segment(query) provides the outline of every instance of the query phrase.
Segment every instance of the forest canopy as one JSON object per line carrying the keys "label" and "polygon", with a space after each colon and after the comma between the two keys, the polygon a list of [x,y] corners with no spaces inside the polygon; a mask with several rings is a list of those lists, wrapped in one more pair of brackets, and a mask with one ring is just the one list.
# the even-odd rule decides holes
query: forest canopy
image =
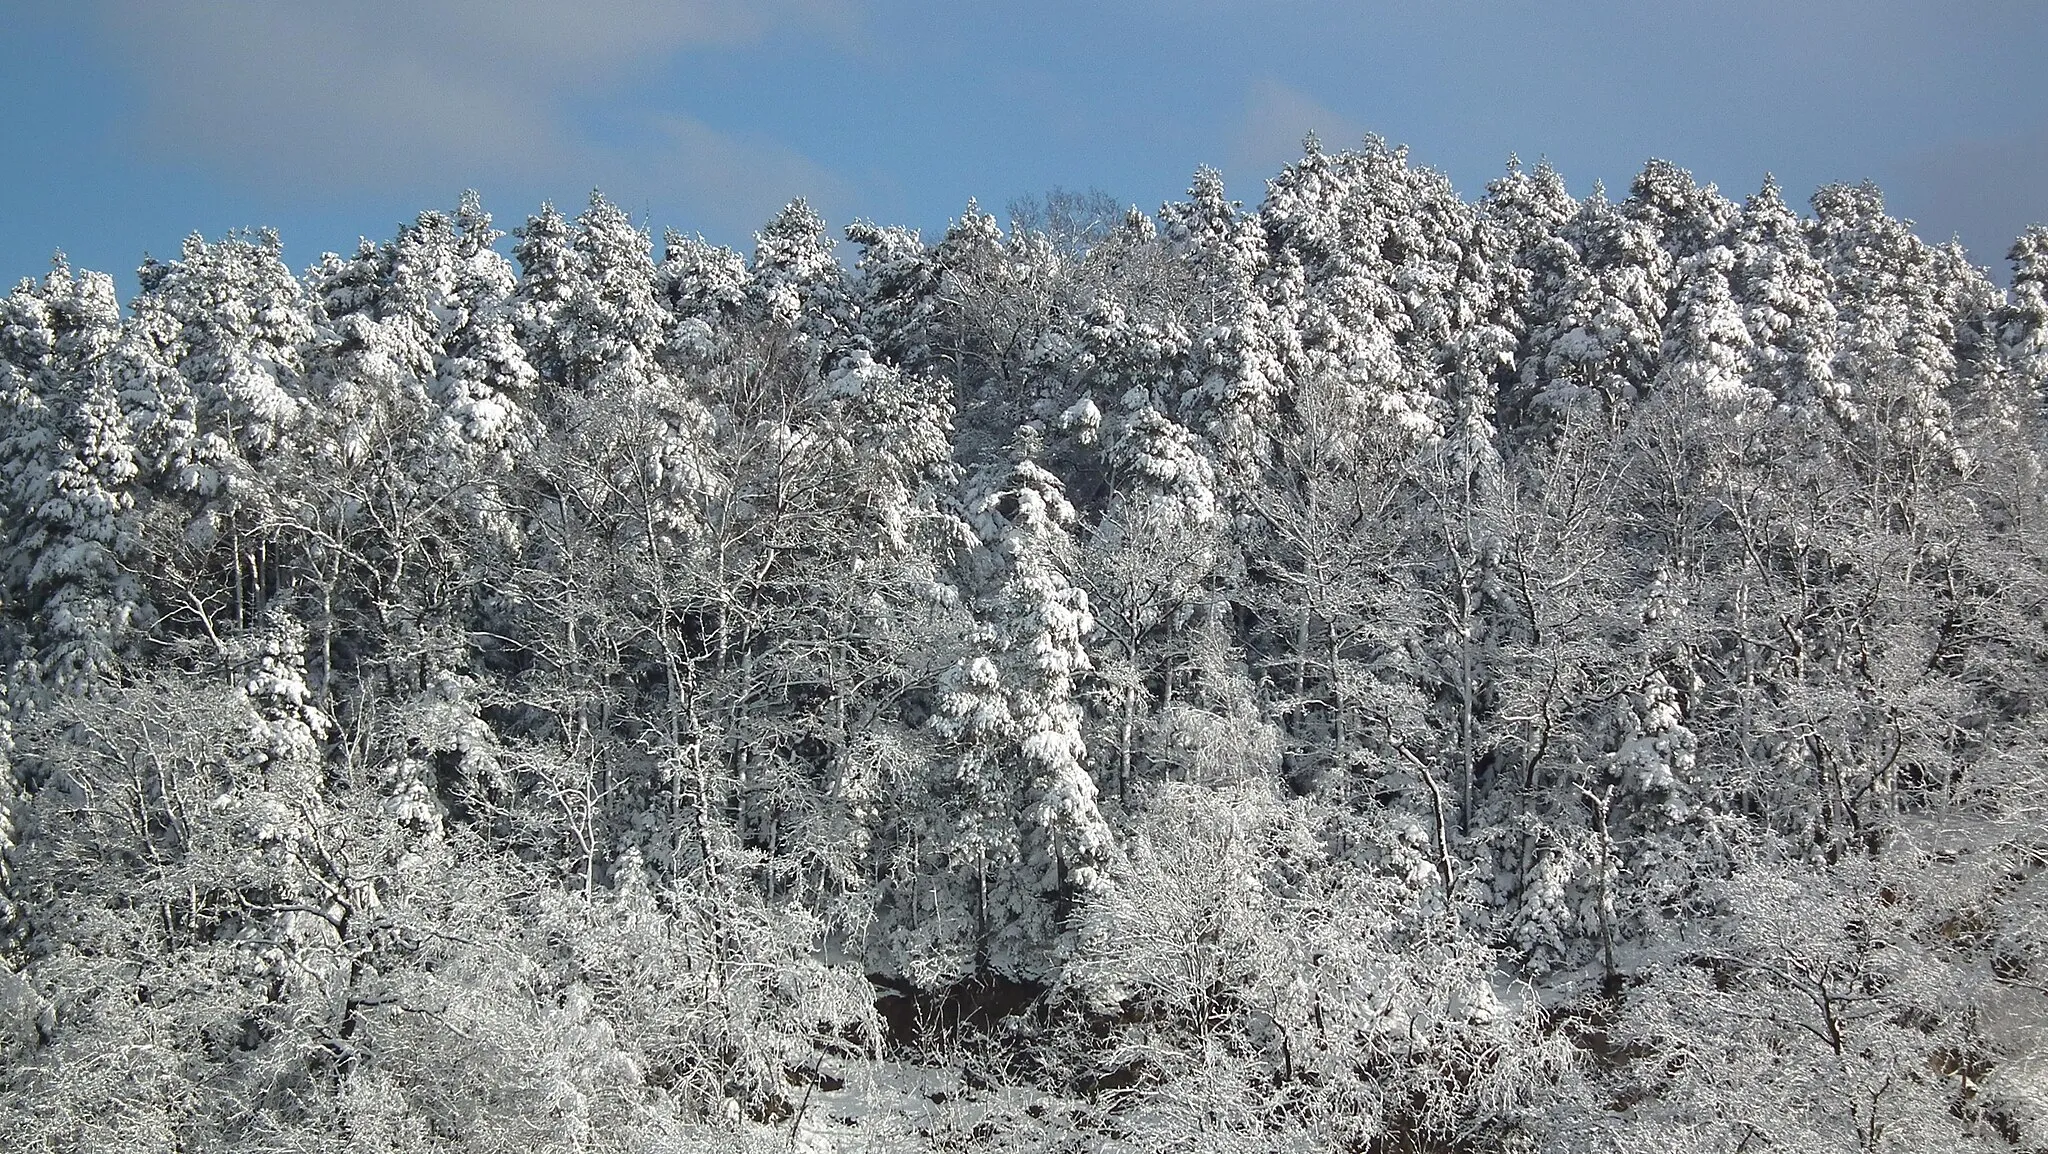
{"label": "forest canopy", "polygon": [[[141,268],[134,297],[62,261],[0,302],[0,1145],[24,1151],[961,1149],[1475,1151],[2048,1150],[2048,543],[2042,402],[2048,383],[2048,228],[2014,243],[2010,289],[1888,214],[1874,186],[1825,186],[1801,212],[1771,183],[1738,202],[1655,160],[1618,200],[1514,163],[1474,201],[1381,140],[1342,153],[1310,143],[1247,209],[1207,170],[1154,215],[1067,193],[1025,203],[1008,231],[972,202],[940,237],[858,221],[837,235],[800,200],[762,227],[751,254],[644,230],[599,194],[573,218],[547,205],[505,237],[475,197],[295,273],[272,232],[200,238]],[[849,1079],[950,1078],[901,1109],[835,1115]]]}

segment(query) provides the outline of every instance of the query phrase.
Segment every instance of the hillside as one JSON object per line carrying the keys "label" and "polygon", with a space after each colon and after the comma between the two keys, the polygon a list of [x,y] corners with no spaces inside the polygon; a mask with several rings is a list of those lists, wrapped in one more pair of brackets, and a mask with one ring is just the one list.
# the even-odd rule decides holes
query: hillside
{"label": "hillside", "polygon": [[2048,229],[2017,242],[2010,290],[1887,214],[1876,188],[1828,186],[1800,213],[1771,184],[1739,203],[1655,161],[1620,199],[1571,197],[1555,171],[1513,165],[1474,201],[1379,140],[1339,154],[1310,145],[1249,210],[1210,171],[1154,216],[1055,194],[1008,230],[972,203],[938,240],[861,221],[837,236],[799,200],[762,228],[750,257],[672,233],[660,244],[599,195],[572,219],[547,206],[505,238],[475,197],[295,274],[270,233],[190,240],[121,303],[108,276],[58,267],[0,301],[0,658],[8,719],[0,777],[0,1120],[6,1150],[367,1151],[878,1149],[1497,1151],[2048,1151],[2048,513],[2041,400],[2048,385]]}

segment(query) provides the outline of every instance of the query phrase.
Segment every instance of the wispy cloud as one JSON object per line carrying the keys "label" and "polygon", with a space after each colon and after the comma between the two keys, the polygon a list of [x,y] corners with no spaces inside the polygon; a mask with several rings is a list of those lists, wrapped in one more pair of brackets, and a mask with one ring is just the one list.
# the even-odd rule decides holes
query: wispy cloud
{"label": "wispy cloud", "polygon": [[637,150],[612,150],[597,169],[596,184],[606,189],[631,190],[690,208],[689,219],[655,223],[658,230],[665,223],[727,237],[741,237],[760,227],[781,207],[800,195],[829,215],[856,200],[856,190],[848,179],[816,164],[797,151],[770,140],[738,137],[717,131],[689,116],[667,115],[650,122],[652,146]]}
{"label": "wispy cloud", "polygon": [[1229,145],[1225,171],[1235,187],[1242,187],[1245,182],[1268,179],[1287,164],[1301,157],[1304,138],[1312,131],[1331,151],[1353,146],[1365,136],[1366,128],[1331,110],[1303,92],[1269,79],[1255,84],[1248,94],[1244,111]]}
{"label": "wispy cloud", "polygon": [[106,14],[146,99],[129,127],[130,143],[156,160],[203,166],[237,184],[290,195],[411,192],[444,194],[451,185],[508,182],[604,186],[628,199],[650,195],[722,218],[703,223],[728,227],[739,214],[762,214],[797,191],[829,197],[843,183],[784,146],[729,136],[681,110],[631,110],[622,114],[627,132],[597,135],[575,113],[658,70],[682,51],[747,43],[780,31],[833,31],[853,19],[841,0],[210,0],[104,0]]}

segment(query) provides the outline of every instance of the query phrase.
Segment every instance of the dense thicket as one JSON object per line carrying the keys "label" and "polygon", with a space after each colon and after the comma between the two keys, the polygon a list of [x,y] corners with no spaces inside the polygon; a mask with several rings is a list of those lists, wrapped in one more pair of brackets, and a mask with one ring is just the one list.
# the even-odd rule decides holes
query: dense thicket
{"label": "dense thicket", "polygon": [[975,1139],[1089,1149],[2048,1150],[2048,548],[2040,405],[2048,377],[2048,230],[2018,241],[2010,291],[1887,214],[1873,187],[1824,187],[1800,216],[1771,184],[1739,204],[1654,161],[1619,201],[1513,165],[1475,202],[1373,139],[1354,152],[1307,150],[1248,212],[1205,170],[1183,201],[1107,224],[1042,210],[1008,234],[972,203],[941,239],[856,223],[856,267],[801,201],[763,227],[751,258],[671,233],[661,248],[602,197],[572,220],[547,207],[502,241],[474,198],[294,276],[272,234],[236,235],[145,264],[124,313],[108,277],[58,267],[0,301],[0,647],[10,728],[0,780],[0,1143],[19,1150],[719,1149],[800,1124],[805,1082],[892,1047],[1047,1096]]}

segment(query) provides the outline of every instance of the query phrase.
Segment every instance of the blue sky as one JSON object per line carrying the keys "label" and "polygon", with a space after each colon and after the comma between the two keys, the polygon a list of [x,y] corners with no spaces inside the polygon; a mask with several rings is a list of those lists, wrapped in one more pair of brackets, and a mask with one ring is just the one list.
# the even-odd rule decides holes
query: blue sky
{"label": "blue sky", "polygon": [[836,227],[858,216],[940,231],[972,195],[990,209],[1055,186],[1100,189],[1149,209],[1184,190],[1196,165],[1221,167],[1232,194],[1252,203],[1311,128],[1333,147],[1375,130],[1476,195],[1512,153],[1549,157],[1579,193],[1599,178],[1619,192],[1648,156],[1668,158],[1739,198],[1771,171],[1797,196],[1826,181],[1873,178],[1929,238],[1961,237],[1977,262],[2003,271],[2003,251],[2024,224],[2048,218],[2048,83],[2041,74],[2048,6],[2038,0],[1588,0],[1572,4],[1520,0],[1006,3],[827,0],[0,0],[0,156],[0,279],[41,273],[54,248],[131,286],[142,253],[173,254],[184,234],[273,225],[298,267],[476,189],[507,228],[546,199],[574,208],[597,186],[646,222],[745,247],[753,230],[791,196],[806,195]]}

